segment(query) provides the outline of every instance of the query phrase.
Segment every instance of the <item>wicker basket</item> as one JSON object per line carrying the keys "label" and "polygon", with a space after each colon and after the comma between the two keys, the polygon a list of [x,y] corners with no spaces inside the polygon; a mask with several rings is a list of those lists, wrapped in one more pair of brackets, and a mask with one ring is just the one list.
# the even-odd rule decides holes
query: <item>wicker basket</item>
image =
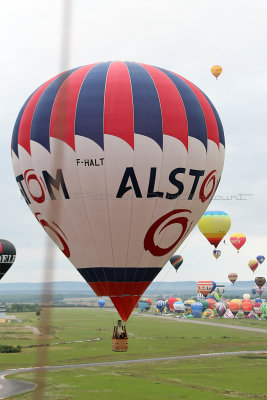
{"label": "wicker basket", "polygon": [[128,349],[128,338],[112,338],[112,350],[118,352],[126,352]]}

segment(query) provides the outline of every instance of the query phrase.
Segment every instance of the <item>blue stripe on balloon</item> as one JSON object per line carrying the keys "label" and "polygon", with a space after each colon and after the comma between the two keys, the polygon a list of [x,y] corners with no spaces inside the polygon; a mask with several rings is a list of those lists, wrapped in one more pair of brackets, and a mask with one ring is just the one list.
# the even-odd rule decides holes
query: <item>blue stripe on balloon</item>
{"label": "blue stripe on balloon", "polygon": [[75,130],[75,134],[91,139],[103,149],[104,147],[103,115],[104,111],[104,100],[106,80],[108,69],[111,62],[104,62],[94,66],[88,73],[84,80],[79,94],[76,111]]}
{"label": "blue stripe on balloon", "polygon": [[163,143],[163,133],[161,109],[157,91],[153,81],[148,72],[140,65],[130,62],[126,62],[127,67],[130,75],[133,96],[134,118],[134,132],[148,137],[154,140],[162,149]]}
{"label": "blue stripe on balloon", "polygon": [[55,79],[51,83],[46,89],[41,96],[36,106],[33,116],[31,128],[31,140],[35,141],[40,144],[44,147],[50,152],[50,139],[49,135],[50,131],[50,125],[51,115],[55,99],[60,88],[64,82],[77,68],[70,70],[65,72]]}
{"label": "blue stripe on balloon", "polygon": [[79,272],[87,282],[148,282],[152,281],[159,272],[161,268],[79,268],[78,270]]}
{"label": "blue stripe on balloon", "polygon": [[201,91],[202,93],[205,97],[210,105],[212,109],[217,123],[219,134],[219,141],[224,147],[225,145],[225,141],[224,132],[223,128],[222,123],[216,109],[210,100],[207,96],[206,94]]}
{"label": "blue stripe on balloon", "polygon": [[34,91],[28,98],[22,107],[19,113],[14,126],[12,138],[11,145],[11,147],[14,152],[17,156],[18,158],[18,137],[20,122],[23,114],[28,102],[33,95],[36,91]]}
{"label": "blue stripe on balloon", "polygon": [[197,139],[201,141],[207,150],[207,129],[204,114],[201,106],[197,98],[191,88],[180,78],[176,75],[171,72],[161,68],[157,68],[166,74],[172,81],[176,87],[183,101],[187,117],[188,125],[188,135]]}

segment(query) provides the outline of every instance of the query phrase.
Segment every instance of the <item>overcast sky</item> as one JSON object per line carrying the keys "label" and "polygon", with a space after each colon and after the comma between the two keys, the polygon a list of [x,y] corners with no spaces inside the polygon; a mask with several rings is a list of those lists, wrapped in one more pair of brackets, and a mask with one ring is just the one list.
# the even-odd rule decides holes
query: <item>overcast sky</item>
{"label": "overcast sky", "polygon": [[[225,0],[218,2],[211,0],[142,0],[128,1],[110,0],[104,1],[74,0],[72,12],[69,68],[106,60],[130,60],[154,65],[171,70],[192,81],[207,94],[217,109],[224,127],[226,140],[226,158],[221,183],[209,209],[226,211],[231,216],[232,226],[229,233],[241,232],[247,235],[247,242],[238,255],[229,242],[230,233],[226,236],[227,245],[220,245],[223,255],[216,261],[212,254],[212,248],[197,227],[178,252],[184,256],[184,263],[177,275],[168,264],[156,279],[165,281],[211,279],[218,282],[226,281],[229,272],[237,272],[241,280],[254,279],[246,263],[259,254],[267,254],[267,182],[266,178],[267,130],[267,26],[266,22],[267,0]],[[17,260],[1,282],[41,281],[43,276],[42,269],[46,235],[39,225],[21,197],[14,177],[10,154],[10,141],[17,114],[27,98],[40,84],[60,72],[62,39],[61,35],[63,0],[15,0],[1,0],[0,27],[1,44],[0,139],[1,187],[1,214],[0,237],[12,241],[17,249]],[[61,252],[57,251],[55,280],[82,280],[79,274]],[[209,69],[215,64],[223,66],[223,73],[216,82]],[[256,275],[267,276],[267,261],[258,268]]]}

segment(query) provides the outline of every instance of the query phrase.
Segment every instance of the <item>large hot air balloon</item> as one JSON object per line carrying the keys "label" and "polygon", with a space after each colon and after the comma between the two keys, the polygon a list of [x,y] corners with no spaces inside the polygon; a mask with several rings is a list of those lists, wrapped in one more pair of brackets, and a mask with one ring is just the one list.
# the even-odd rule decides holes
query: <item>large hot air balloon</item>
{"label": "large hot air balloon", "polygon": [[220,211],[207,211],[203,215],[198,222],[198,226],[201,232],[207,239],[212,246],[213,244],[216,249],[220,242],[229,230],[231,225],[231,221],[230,217],[227,213]]}
{"label": "large hot air balloon", "polygon": [[0,239],[0,280],[1,280],[10,268],[14,262],[16,257],[16,251],[15,247],[12,243],[7,240],[3,239]]}
{"label": "large hot air balloon", "polygon": [[126,321],[144,291],[192,230],[212,199],[220,180],[224,159],[224,137],[222,125],[214,107],[205,94],[185,78],[164,69],[138,63],[117,61],[91,64],[64,72],[42,84],[26,101],[18,115],[12,136],[12,155],[14,171],[21,193],[37,220],[81,274],[98,296],[110,296],[122,319]]}
{"label": "large hot air balloon", "polygon": [[[206,299],[206,297],[209,293],[213,291],[214,286],[214,282],[212,281],[198,281],[197,288],[197,293],[201,293]],[[216,283],[215,286],[216,288]]]}
{"label": "large hot air balloon", "polygon": [[253,273],[254,273],[258,266],[258,264],[257,260],[253,259],[255,260],[250,260],[248,263],[249,268],[251,269]]}
{"label": "large hot air balloon", "polygon": [[246,241],[246,236],[244,234],[240,233],[235,233],[231,235],[230,240],[230,241],[232,244],[237,250],[238,253],[240,249],[245,243]]}
{"label": "large hot air balloon", "polygon": [[170,263],[172,264],[176,271],[177,273],[178,268],[182,265],[183,261],[183,257],[180,255],[175,255],[170,258]]}
{"label": "large hot air balloon", "polygon": [[215,65],[211,67],[211,71],[212,73],[216,78],[217,79],[222,72],[222,67],[218,65]]}
{"label": "large hot air balloon", "polygon": [[259,264],[262,264],[264,262],[265,258],[263,255],[258,255],[256,258]]}
{"label": "large hot air balloon", "polygon": [[230,282],[234,284],[236,281],[238,277],[238,274],[236,273],[229,273],[228,276],[228,280],[229,278]]}

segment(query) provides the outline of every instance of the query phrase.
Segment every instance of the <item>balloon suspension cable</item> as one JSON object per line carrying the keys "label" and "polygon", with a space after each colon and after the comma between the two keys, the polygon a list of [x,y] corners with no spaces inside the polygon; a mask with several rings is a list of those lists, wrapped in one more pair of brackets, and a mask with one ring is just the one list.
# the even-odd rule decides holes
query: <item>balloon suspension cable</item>
{"label": "balloon suspension cable", "polygon": [[[36,374],[36,381],[38,389],[32,392],[34,400],[44,399],[45,395],[45,388],[46,386],[45,371],[42,367],[48,364],[48,351],[49,347],[44,344],[48,344],[50,339],[51,325],[51,308],[53,300],[53,284],[55,260],[55,247],[51,240],[48,237],[45,248],[44,269],[43,284],[42,289],[41,304],[40,329],[41,334],[38,341],[36,367],[38,367]],[[62,39],[60,61],[60,71],[65,71],[68,67],[69,62],[70,46],[71,14],[72,0],[64,0],[63,3],[62,30]],[[64,106],[66,101],[66,94],[61,101],[58,111],[57,123],[60,126],[65,117],[66,109]],[[58,146],[56,150],[57,154],[54,158],[56,160],[62,160],[62,147]],[[48,213],[51,218],[52,215],[51,207]],[[53,212],[53,219],[58,216]]]}

